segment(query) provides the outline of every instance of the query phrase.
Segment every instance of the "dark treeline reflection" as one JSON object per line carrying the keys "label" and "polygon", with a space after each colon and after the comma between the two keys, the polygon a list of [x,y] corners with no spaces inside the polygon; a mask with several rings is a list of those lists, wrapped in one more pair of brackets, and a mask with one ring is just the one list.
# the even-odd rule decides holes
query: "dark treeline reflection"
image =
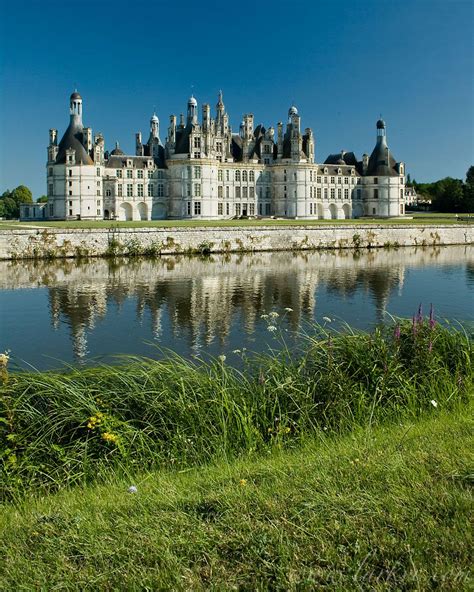
{"label": "dark treeline reflection", "polygon": [[[470,247],[450,247],[434,249],[411,249],[359,251],[289,252],[219,255],[204,258],[177,256],[168,256],[157,259],[118,259],[0,262],[0,290],[17,290],[46,289],[49,305],[50,331],[60,330],[67,326],[72,340],[73,356],[63,351],[63,358],[84,359],[91,354],[135,353],[132,339],[151,339],[164,346],[187,352],[184,347],[219,352],[243,342],[238,336],[261,336],[261,342],[268,338],[267,321],[260,316],[273,310],[280,314],[279,323],[296,332],[303,323],[331,312],[351,323],[350,315],[362,317],[362,325],[382,321],[393,296],[402,296],[408,272],[425,269],[447,270],[462,265],[466,273],[464,283],[473,290],[474,250]],[[96,344],[91,352],[89,341],[99,325],[106,325],[108,341],[103,350]],[[404,314],[410,315],[417,303],[412,301]]]}

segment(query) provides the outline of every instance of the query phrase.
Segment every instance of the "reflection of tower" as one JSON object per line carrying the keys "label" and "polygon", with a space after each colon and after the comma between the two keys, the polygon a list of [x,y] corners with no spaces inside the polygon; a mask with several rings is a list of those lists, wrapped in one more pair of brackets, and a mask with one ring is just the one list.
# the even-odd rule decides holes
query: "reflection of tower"
{"label": "reflection of tower", "polygon": [[87,336],[86,329],[84,325],[79,325],[74,327],[73,328],[73,347],[74,357],[79,361],[84,361],[88,353],[87,348]]}

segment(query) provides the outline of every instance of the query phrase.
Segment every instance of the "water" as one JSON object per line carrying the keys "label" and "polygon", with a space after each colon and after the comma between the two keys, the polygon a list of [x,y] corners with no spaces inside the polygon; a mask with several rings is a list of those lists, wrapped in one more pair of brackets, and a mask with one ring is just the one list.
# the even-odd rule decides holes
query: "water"
{"label": "water", "polygon": [[38,261],[0,262],[0,352],[9,349],[14,362],[22,367],[31,365],[39,369],[60,367],[64,362],[87,364],[115,360],[116,354],[138,354],[156,357],[161,355],[156,346],[173,350],[187,357],[226,354],[229,362],[236,360],[235,349],[263,350],[276,343],[274,335],[267,328],[270,321],[260,317],[272,311],[278,312],[277,329],[291,342],[293,334],[312,320],[321,322],[323,317],[343,320],[358,328],[368,328],[392,315],[410,317],[422,302],[427,312],[432,301],[438,316],[473,324],[474,264],[474,246],[425,249],[405,248],[396,250],[295,252],[219,255],[208,258],[169,256],[154,260],[140,259],[73,261]]}

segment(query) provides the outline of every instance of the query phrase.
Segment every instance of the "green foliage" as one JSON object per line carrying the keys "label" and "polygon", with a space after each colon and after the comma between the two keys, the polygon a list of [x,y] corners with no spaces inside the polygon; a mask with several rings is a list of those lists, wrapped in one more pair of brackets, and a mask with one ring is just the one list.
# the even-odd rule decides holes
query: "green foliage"
{"label": "green foliage", "polygon": [[36,199],[37,203],[47,203],[48,199],[49,198],[45,195],[41,195],[37,200]]}
{"label": "green foliage", "polygon": [[[437,590],[458,592],[472,589],[472,408],[463,405],[449,412],[440,407],[430,407],[418,421],[401,419],[393,425],[354,431],[343,438],[318,431],[293,452],[272,449],[273,454],[184,471],[142,472],[140,465],[123,479],[112,473],[106,484],[99,487],[79,487],[53,496],[30,498],[21,503],[0,508],[2,532],[0,539],[0,590],[282,590],[295,591],[326,590],[342,591]],[[138,488],[135,494],[126,493],[132,483]]]}
{"label": "green foliage", "polygon": [[56,372],[12,374],[0,392],[0,437],[4,444],[2,453],[3,467],[0,477],[1,497],[10,497],[32,488],[55,488],[74,483],[92,481],[111,470],[120,471],[166,466],[189,467],[223,457],[228,458],[298,442],[309,434],[322,431],[344,432],[358,425],[369,425],[405,415],[415,416],[430,407],[433,399],[443,406],[463,399],[472,387],[472,342],[460,331],[453,331],[418,317],[413,323],[403,322],[396,327],[382,327],[369,334],[351,332],[334,334],[321,327],[315,327],[312,336],[306,338],[299,353],[289,350],[250,358],[243,354],[243,373],[226,364],[224,359],[198,364],[173,355],[163,362],[132,357],[126,365]]}
{"label": "green foliage", "polygon": [[444,212],[467,213],[474,212],[474,168],[472,165],[467,172],[466,177],[466,183],[459,179],[455,179],[448,177],[432,183],[417,183],[413,179],[413,183],[419,196],[432,200],[432,208],[437,211]]}
{"label": "green foliage", "polygon": [[14,219],[19,217],[20,213],[20,203],[33,203],[32,194],[29,188],[23,185],[21,185],[11,191],[7,190],[0,196],[0,202],[3,213],[2,215],[9,219]]}

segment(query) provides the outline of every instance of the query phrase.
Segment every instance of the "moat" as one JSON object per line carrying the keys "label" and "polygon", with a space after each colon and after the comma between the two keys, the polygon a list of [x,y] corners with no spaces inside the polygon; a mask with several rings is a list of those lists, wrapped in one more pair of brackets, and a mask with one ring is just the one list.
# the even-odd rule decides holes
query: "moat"
{"label": "moat", "polygon": [[[133,258],[110,259],[0,262],[0,351],[11,350],[13,365],[43,369],[60,367],[64,363],[90,364],[120,360],[117,355],[134,354],[158,357],[171,350],[187,357],[225,354],[230,363],[239,359],[234,350],[264,351],[269,347],[278,347],[277,335],[282,335],[290,345],[296,333],[306,330],[311,320],[336,326],[342,321],[362,330],[394,316],[411,317],[421,302],[427,311],[432,302],[438,317],[456,320],[471,326],[474,322],[474,246],[383,249],[356,251],[285,252],[215,255],[207,257],[165,256],[155,259]],[[269,319],[261,317],[271,312],[279,313],[272,323],[277,331],[268,331]]]}

